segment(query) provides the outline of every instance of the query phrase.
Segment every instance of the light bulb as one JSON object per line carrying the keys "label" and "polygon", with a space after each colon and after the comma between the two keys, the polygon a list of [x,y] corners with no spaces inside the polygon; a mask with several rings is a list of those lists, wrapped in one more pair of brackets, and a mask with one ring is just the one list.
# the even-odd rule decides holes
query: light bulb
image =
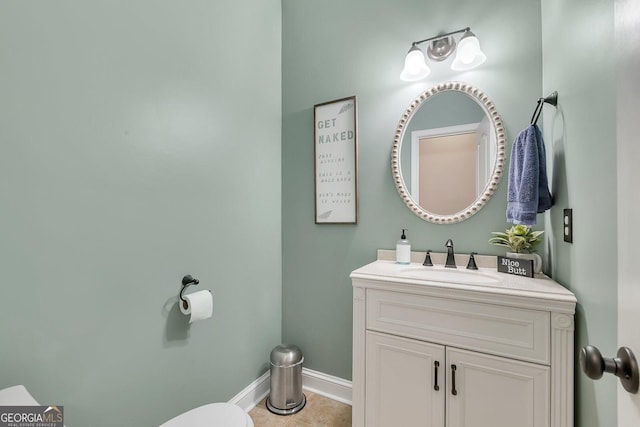
{"label": "light bulb", "polygon": [[456,52],[456,56],[451,66],[452,70],[461,71],[470,69],[480,65],[486,61],[486,56],[480,48],[479,42],[476,36],[470,31],[466,31],[458,44]]}
{"label": "light bulb", "polygon": [[425,78],[430,73],[430,69],[426,64],[424,56],[422,52],[417,46],[413,45],[405,57],[404,67],[399,77],[404,81],[416,81]]}

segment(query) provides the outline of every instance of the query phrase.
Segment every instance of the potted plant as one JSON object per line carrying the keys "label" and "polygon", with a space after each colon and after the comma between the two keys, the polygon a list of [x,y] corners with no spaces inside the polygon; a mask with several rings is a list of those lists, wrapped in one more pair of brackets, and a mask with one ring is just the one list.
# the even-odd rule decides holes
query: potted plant
{"label": "potted plant", "polygon": [[511,227],[503,232],[491,232],[494,236],[489,239],[489,243],[499,246],[504,246],[511,250],[505,254],[510,258],[523,259],[530,259],[534,261],[534,271],[539,274],[542,269],[542,260],[540,256],[534,252],[534,249],[542,240],[541,236],[545,231],[533,231],[531,227],[519,224]]}

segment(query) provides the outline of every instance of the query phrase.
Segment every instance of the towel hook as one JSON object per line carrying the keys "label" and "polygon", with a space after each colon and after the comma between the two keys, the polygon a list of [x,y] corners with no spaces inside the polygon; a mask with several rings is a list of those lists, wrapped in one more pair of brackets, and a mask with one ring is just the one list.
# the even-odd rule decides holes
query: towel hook
{"label": "towel hook", "polygon": [[182,288],[179,294],[179,297],[182,302],[183,306],[185,309],[188,307],[188,303],[186,299],[184,299],[183,294],[186,288],[190,285],[198,285],[200,280],[193,278],[190,274],[186,275],[182,278]]}
{"label": "towel hook", "polygon": [[531,120],[531,125],[536,125],[539,117],[541,113],[544,103],[548,103],[557,107],[558,95],[557,91],[553,91],[549,96],[543,98],[539,98]]}

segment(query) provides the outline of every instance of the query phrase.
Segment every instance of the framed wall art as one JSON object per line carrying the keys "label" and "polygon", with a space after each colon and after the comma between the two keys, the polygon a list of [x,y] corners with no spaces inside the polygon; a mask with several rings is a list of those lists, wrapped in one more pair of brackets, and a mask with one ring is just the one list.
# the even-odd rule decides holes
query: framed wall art
{"label": "framed wall art", "polygon": [[315,147],[314,151],[315,163],[315,223],[320,224],[331,224],[339,223],[356,224],[358,213],[357,180],[357,113],[356,96],[349,97],[314,105],[314,131]]}

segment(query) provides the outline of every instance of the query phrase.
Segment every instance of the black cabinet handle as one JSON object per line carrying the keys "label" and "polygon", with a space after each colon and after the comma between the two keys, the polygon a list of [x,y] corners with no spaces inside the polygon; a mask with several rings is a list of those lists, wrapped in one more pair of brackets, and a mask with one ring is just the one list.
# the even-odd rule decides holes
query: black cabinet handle
{"label": "black cabinet handle", "polygon": [[438,378],[438,371],[439,365],[440,367],[439,361],[434,361],[434,376],[435,380],[434,385],[434,389],[435,391],[439,391]]}
{"label": "black cabinet handle", "polygon": [[452,395],[457,395],[457,393],[455,381],[455,376],[457,368],[456,365],[451,364],[452,376],[452,389],[451,391]]}

